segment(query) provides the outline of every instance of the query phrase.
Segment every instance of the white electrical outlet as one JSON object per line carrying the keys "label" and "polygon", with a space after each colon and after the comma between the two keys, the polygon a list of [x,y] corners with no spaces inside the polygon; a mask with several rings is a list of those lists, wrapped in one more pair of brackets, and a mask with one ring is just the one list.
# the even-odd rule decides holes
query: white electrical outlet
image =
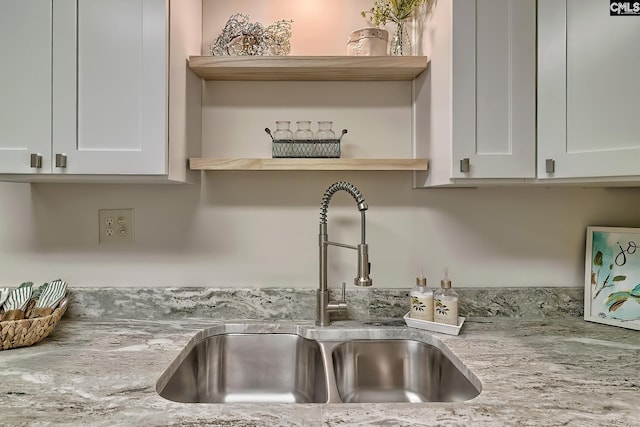
{"label": "white electrical outlet", "polygon": [[99,243],[125,243],[132,244],[134,241],[134,209],[99,209]]}

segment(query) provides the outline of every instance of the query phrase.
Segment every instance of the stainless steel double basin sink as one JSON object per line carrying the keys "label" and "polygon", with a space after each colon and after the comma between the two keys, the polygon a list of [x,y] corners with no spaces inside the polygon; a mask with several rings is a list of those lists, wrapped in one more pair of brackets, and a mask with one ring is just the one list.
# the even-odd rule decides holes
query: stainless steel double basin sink
{"label": "stainless steel double basin sink", "polygon": [[302,331],[298,330],[262,332],[228,332],[213,328],[197,334],[157,381],[157,390],[160,396],[172,401],[187,403],[362,403],[385,402],[438,402],[471,400],[480,393],[481,386],[479,381],[445,345],[432,335],[428,341],[404,338],[388,339],[372,338],[366,333],[330,333],[324,339],[318,330]]}

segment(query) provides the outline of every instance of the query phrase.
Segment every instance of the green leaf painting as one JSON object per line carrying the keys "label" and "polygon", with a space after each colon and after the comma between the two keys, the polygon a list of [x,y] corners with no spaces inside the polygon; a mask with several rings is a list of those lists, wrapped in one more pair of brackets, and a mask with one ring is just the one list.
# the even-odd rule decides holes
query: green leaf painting
{"label": "green leaf painting", "polygon": [[631,298],[640,304],[640,283],[634,287],[634,290],[616,292],[609,295],[605,303],[608,307],[610,312],[616,311],[619,308],[627,301]]}
{"label": "green leaf painting", "polygon": [[603,264],[603,255],[601,251],[598,251],[595,256],[594,259],[594,265],[599,266],[601,267]]}
{"label": "green leaf painting", "polygon": [[632,321],[640,321],[640,246],[640,230],[632,229],[601,228],[591,231],[591,246],[588,258],[591,262],[587,269],[587,284],[590,290],[590,298],[589,312],[585,312],[585,316],[594,319],[607,319],[627,322]]}
{"label": "green leaf painting", "polygon": [[608,307],[609,312],[615,311],[623,305],[629,297],[630,293],[628,292],[616,292],[611,294],[610,294],[605,303]]}

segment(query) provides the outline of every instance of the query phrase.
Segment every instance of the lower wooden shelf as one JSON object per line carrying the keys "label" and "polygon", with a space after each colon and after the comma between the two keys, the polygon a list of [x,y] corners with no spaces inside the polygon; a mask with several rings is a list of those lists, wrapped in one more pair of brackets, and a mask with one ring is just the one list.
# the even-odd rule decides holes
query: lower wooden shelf
{"label": "lower wooden shelf", "polygon": [[428,168],[428,159],[360,159],[338,158],[213,158],[190,158],[190,170],[260,170],[301,171],[305,170],[326,171],[424,171]]}

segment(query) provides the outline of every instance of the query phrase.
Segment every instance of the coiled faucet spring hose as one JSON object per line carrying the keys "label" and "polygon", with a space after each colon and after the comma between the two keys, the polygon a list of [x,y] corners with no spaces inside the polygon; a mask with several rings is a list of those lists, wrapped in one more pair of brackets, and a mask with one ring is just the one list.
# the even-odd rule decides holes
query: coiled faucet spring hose
{"label": "coiled faucet spring hose", "polygon": [[353,197],[357,203],[358,209],[361,213],[361,240],[364,245],[365,241],[365,212],[368,208],[368,207],[362,194],[356,186],[348,182],[340,181],[331,185],[324,193],[320,210],[320,224],[327,224],[327,216],[328,206],[333,195],[340,190],[345,191]]}

